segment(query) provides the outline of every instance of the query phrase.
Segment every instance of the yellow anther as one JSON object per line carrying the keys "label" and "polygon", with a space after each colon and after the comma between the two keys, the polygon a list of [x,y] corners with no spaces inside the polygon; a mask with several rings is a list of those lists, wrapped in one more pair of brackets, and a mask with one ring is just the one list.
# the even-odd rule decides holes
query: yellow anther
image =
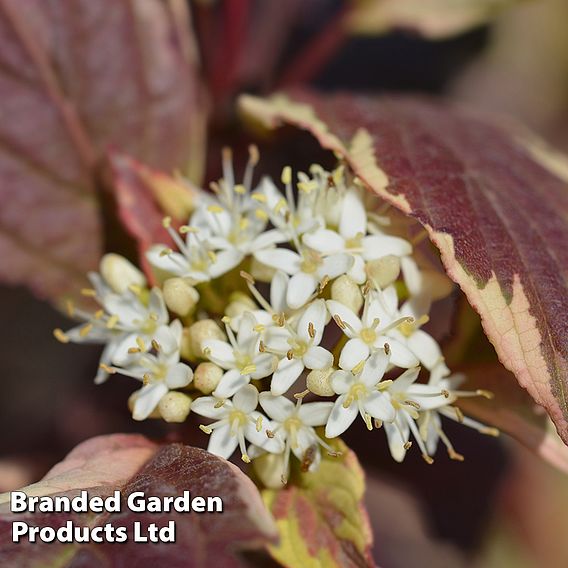
{"label": "yellow anther", "polygon": [[346,329],[346,325],[338,314],[335,314],[334,316],[333,314],[333,318],[336,323],[342,330]]}
{"label": "yellow anther", "polygon": [[240,219],[239,223],[239,227],[241,231],[243,231],[247,229],[249,227],[250,223],[249,219],[248,219],[244,217]]}
{"label": "yellow anther", "polygon": [[102,363],[100,364],[99,365],[99,369],[100,368],[109,374],[116,374],[116,370],[113,368],[103,363]]}
{"label": "yellow anther", "polygon": [[64,343],[69,343],[70,339],[69,338],[61,329],[57,328],[53,330],[53,334],[54,336],[59,342]]}
{"label": "yellow anther", "polygon": [[255,427],[256,427],[256,431],[259,432],[262,430],[262,424],[263,418],[260,414],[256,420]]}
{"label": "yellow anther", "polygon": [[258,162],[260,157],[258,148],[255,144],[251,144],[248,149],[249,153],[249,160],[252,165],[256,165]]}
{"label": "yellow anther", "polygon": [[214,204],[207,206],[207,210],[212,213],[218,214],[223,212],[223,208],[221,206]]}
{"label": "yellow anther", "polygon": [[106,325],[106,327],[109,329],[113,329],[117,324],[119,320],[119,318],[117,315],[113,315],[107,320]]}
{"label": "yellow anther", "polygon": [[450,459],[458,461],[463,462],[464,460],[465,459],[463,455],[458,453],[454,450],[452,448],[448,448],[448,454],[450,458]]}
{"label": "yellow anther", "polygon": [[241,375],[249,375],[255,372],[256,370],[256,365],[254,364],[250,364],[248,365],[247,365],[241,369]]}
{"label": "yellow anther", "polygon": [[275,437],[275,433],[274,432],[270,430],[266,430],[266,433],[267,437],[271,439]]}
{"label": "yellow anther", "polygon": [[137,346],[138,346],[141,351],[145,352],[146,350],[146,345],[142,337],[138,336],[136,339]]}
{"label": "yellow anther", "polygon": [[132,347],[128,348],[128,354],[133,354],[140,353],[141,351],[139,347]]}
{"label": "yellow anther", "polygon": [[75,313],[75,308],[74,304],[72,300],[67,300],[66,303],[66,310],[69,316],[69,317],[73,317]]}
{"label": "yellow anther", "polygon": [[221,320],[223,324],[230,325],[232,320],[230,317],[225,315],[226,316],[223,316]]}
{"label": "yellow anther", "polygon": [[255,215],[258,219],[263,220],[268,220],[268,214],[263,209],[257,208],[255,211]]}
{"label": "yellow anther", "polygon": [[162,223],[163,227],[167,229],[170,228],[172,219],[168,216],[167,216],[163,218]]}
{"label": "yellow anther", "polygon": [[403,446],[403,447],[405,450],[409,450],[412,446],[412,442],[411,441],[407,441]]}
{"label": "yellow anther", "polygon": [[308,334],[310,338],[314,339],[316,334],[316,331],[313,323],[309,321],[308,326]]}
{"label": "yellow anther", "polygon": [[143,376],[142,381],[144,386],[146,386],[150,383],[151,379],[151,375],[149,373],[145,373]]}
{"label": "yellow anther", "polygon": [[276,204],[274,207],[274,211],[275,213],[279,213],[282,209],[287,209],[287,203],[285,199],[283,198],[281,198]]}
{"label": "yellow anther", "polygon": [[83,288],[81,291],[81,295],[85,296],[86,297],[96,297],[96,292],[94,289],[88,288]]}
{"label": "yellow anther", "polygon": [[104,315],[104,311],[103,309],[99,309],[94,313],[94,317],[96,320],[100,320]]}
{"label": "yellow anther", "polygon": [[155,339],[152,339],[151,344],[153,349],[158,352],[161,350],[161,346],[159,342]]}
{"label": "yellow anther", "polygon": [[255,285],[255,281],[252,275],[245,271],[241,270],[240,272],[240,276],[248,282],[249,284],[254,285]]}
{"label": "yellow anther", "polygon": [[263,341],[261,340],[259,343],[259,352],[264,353],[266,351],[266,347]]}
{"label": "yellow anther", "polygon": [[212,433],[212,429],[206,426],[201,424],[199,427],[204,433],[209,435]]}
{"label": "yellow anther", "polygon": [[361,360],[353,367],[352,372],[354,375],[358,375],[363,369],[365,364],[365,360]]}
{"label": "yellow anther", "polygon": [[221,400],[219,400],[215,403],[214,408],[217,409],[223,407],[225,403],[225,400],[223,399]]}
{"label": "yellow anther", "polygon": [[215,263],[217,260],[217,256],[214,251],[208,250],[210,251],[207,251],[208,256],[211,261],[211,262]]}
{"label": "yellow anther", "polygon": [[237,194],[242,195],[246,194],[246,188],[241,184],[236,184],[234,187],[234,192]]}
{"label": "yellow anther", "polygon": [[251,461],[249,457],[246,453],[243,453],[241,456],[242,461],[248,464]]}
{"label": "yellow anther", "polygon": [[90,323],[88,323],[81,328],[79,332],[80,337],[86,337],[91,331],[93,327],[94,326]]}
{"label": "yellow anther", "polygon": [[292,349],[291,349],[287,351],[286,356],[288,360],[292,360],[294,358],[294,354]]}
{"label": "yellow anther", "polygon": [[485,428],[480,429],[480,432],[486,435],[497,437],[500,435],[500,431],[496,428],[489,427],[485,427]]}
{"label": "yellow anther", "polygon": [[283,184],[287,184],[291,183],[292,179],[292,171],[290,166],[285,166],[282,171],[281,180]]}
{"label": "yellow anther", "polygon": [[494,398],[494,394],[493,392],[481,389],[477,389],[479,390],[476,390],[476,394],[490,400]]}
{"label": "yellow anther", "polygon": [[261,333],[265,331],[265,326],[262,324],[256,324],[253,328],[254,331],[258,333]]}
{"label": "yellow anther", "polygon": [[299,190],[305,193],[309,193],[314,190],[318,189],[318,185],[317,181],[313,180],[308,180],[310,181],[298,182],[297,186]]}
{"label": "yellow anther", "polygon": [[165,248],[160,251],[159,256],[162,257],[171,255],[173,252],[174,251],[170,248]]}
{"label": "yellow anther", "polygon": [[427,464],[430,465],[434,463],[434,459],[430,456],[426,454],[422,454],[422,457]]}
{"label": "yellow anther", "polygon": [[267,201],[266,195],[260,193],[256,193],[251,196],[251,198],[254,200],[259,202],[260,203],[266,203]]}

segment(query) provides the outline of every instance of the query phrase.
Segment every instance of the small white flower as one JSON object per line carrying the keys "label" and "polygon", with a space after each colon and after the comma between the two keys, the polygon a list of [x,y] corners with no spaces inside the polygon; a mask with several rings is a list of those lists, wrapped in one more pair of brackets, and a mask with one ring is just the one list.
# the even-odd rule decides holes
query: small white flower
{"label": "small white flower", "polygon": [[406,315],[397,319],[389,318],[385,319],[377,291],[370,290],[366,296],[361,318],[346,306],[334,300],[326,300],[328,309],[337,324],[349,339],[341,351],[339,362],[341,368],[347,370],[351,369],[361,361],[367,359],[374,350],[384,348],[385,344],[389,345],[391,364],[403,368],[409,368],[418,365],[418,360],[406,345],[404,341],[400,341],[390,333],[392,329],[404,324],[408,319]]}
{"label": "small white flower", "polygon": [[[154,334],[152,344],[157,354],[142,352],[135,354],[127,366],[121,368],[113,367],[113,371],[141,380],[145,385],[136,393],[132,417],[136,420],[145,420],[157,406],[163,396],[170,390],[182,388],[190,384],[193,377],[193,370],[185,364],[180,362],[180,345],[182,333],[182,326],[180,320],[175,320],[168,326],[162,326]],[[140,348],[132,347],[134,352]]]}
{"label": "small white flower", "polygon": [[322,254],[335,254],[342,252],[350,254],[353,259],[353,264],[348,274],[354,281],[360,284],[366,281],[365,262],[389,255],[401,257],[411,254],[412,246],[409,242],[399,237],[384,235],[367,235],[367,213],[359,192],[355,189],[350,189],[344,194],[338,227],[337,231],[322,227],[303,235],[303,242],[310,248]]}
{"label": "small white flower", "polygon": [[95,343],[106,344],[100,359],[100,366],[94,381],[98,384],[104,382],[108,377],[108,372],[104,369],[111,364],[124,364],[128,359],[128,350],[137,342],[149,345],[156,330],[161,326],[168,323],[169,317],[161,290],[153,287],[148,296],[147,290],[133,286],[120,294],[112,291],[98,273],[90,273],[89,277],[94,288],[89,292],[103,309],[93,315],[69,304],[69,314],[73,317],[83,320],[82,324],[71,329],[64,333],[57,329],[55,333],[62,341],[70,341],[76,343]]}
{"label": "small white flower", "polygon": [[286,328],[290,336],[287,340],[289,348],[283,358],[279,361],[271,382],[271,391],[273,395],[282,395],[294,384],[306,367],[310,369],[320,369],[329,367],[333,362],[333,356],[329,351],[319,345],[322,339],[326,321],[327,313],[324,300],[316,300],[309,305],[299,319],[296,329]]}
{"label": "small white flower", "polygon": [[321,459],[320,445],[332,452],[334,450],[318,436],[314,427],[321,426],[326,423],[333,406],[333,402],[315,402],[302,404],[302,398],[298,399],[296,404],[282,396],[274,396],[267,392],[262,392],[259,398],[262,407],[271,420],[271,428],[269,435],[276,436],[283,444],[283,450],[284,454],[282,476],[283,483],[287,480],[289,472],[289,465],[290,451],[294,454],[306,470],[316,471],[319,466]]}
{"label": "small white flower", "polygon": [[[393,347],[395,341],[403,346],[415,356],[426,369],[430,370],[443,360],[441,350],[435,339],[420,327],[429,321],[426,310],[430,303],[427,297],[421,296],[411,298],[398,309],[398,297],[394,286],[389,286],[383,291],[374,291],[379,300],[376,305],[376,315],[388,329],[385,333],[389,338],[389,343]],[[397,322],[401,322],[397,325],[393,325]]]}
{"label": "small white flower", "polygon": [[306,247],[302,247],[300,253],[282,248],[267,249],[254,253],[257,259],[268,266],[284,271],[291,276],[287,291],[286,300],[291,309],[297,309],[306,304],[321,284],[348,272],[353,263],[353,259],[349,254],[341,253],[324,256]]}
{"label": "small white flower", "polygon": [[221,400],[215,397],[201,397],[192,402],[192,412],[216,421],[208,426],[202,426],[201,429],[210,435],[208,451],[227,459],[231,456],[236,448],[240,447],[242,460],[246,462],[250,461],[246,448],[246,440],[267,451],[277,453],[282,451],[281,441],[269,437],[266,432],[271,425],[268,419],[256,410],[258,403],[258,391],[253,385],[245,385],[236,392],[231,400]]}
{"label": "small white flower", "polygon": [[269,376],[274,370],[276,363],[276,357],[269,353],[259,351],[260,343],[260,335],[257,329],[257,323],[254,317],[249,311],[243,315],[236,337],[229,325],[225,325],[229,342],[213,339],[204,341],[202,345],[203,351],[211,361],[226,370],[213,395],[219,398],[228,398],[238,391],[241,387],[249,383],[251,379],[259,379]]}
{"label": "small white flower", "polygon": [[391,403],[389,393],[377,386],[380,382],[389,364],[389,355],[381,349],[374,352],[364,365],[361,371],[355,374],[350,371],[338,370],[331,377],[331,385],[333,389],[339,396],[336,400],[325,429],[325,437],[330,438],[337,437],[349,428],[359,413],[370,431],[372,428],[371,418],[382,421],[392,421],[395,417],[395,411]]}

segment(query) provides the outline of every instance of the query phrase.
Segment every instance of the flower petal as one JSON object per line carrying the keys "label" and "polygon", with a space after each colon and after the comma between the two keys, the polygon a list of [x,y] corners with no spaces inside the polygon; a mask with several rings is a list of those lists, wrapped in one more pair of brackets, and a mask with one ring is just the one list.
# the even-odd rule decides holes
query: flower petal
{"label": "flower petal", "polygon": [[347,337],[352,338],[362,330],[362,323],[358,316],[351,310],[343,304],[334,300],[327,300],[326,304],[329,311],[332,316],[339,316],[340,319],[348,325],[344,328],[341,329]]}
{"label": "flower petal", "polygon": [[313,427],[325,425],[327,421],[334,405],[334,402],[313,402],[311,403],[306,403],[301,405],[298,412],[298,416],[305,425]]}
{"label": "flower petal", "polygon": [[213,393],[213,396],[224,399],[229,398],[242,387],[246,385],[250,382],[250,375],[241,375],[239,370],[235,369],[231,369],[224,374]]}
{"label": "flower petal", "polygon": [[165,381],[169,389],[175,389],[187,386],[191,381],[193,377],[193,371],[189,366],[183,363],[177,363],[171,367],[168,371]]}
{"label": "flower petal", "polygon": [[363,401],[363,406],[366,412],[374,418],[387,422],[392,422],[395,418],[396,412],[390,401],[390,395],[386,392],[378,392],[374,391]]}
{"label": "flower petal", "polygon": [[387,438],[390,452],[394,460],[400,463],[403,461],[406,454],[406,450],[403,446],[408,442],[409,436],[409,427],[406,420],[396,420],[396,424],[385,422],[383,425]]}
{"label": "flower petal", "polygon": [[277,357],[269,353],[259,353],[254,359],[254,363],[256,370],[251,373],[251,377],[256,380],[266,377],[273,373],[276,367],[277,361]]}
{"label": "flower petal", "polygon": [[217,406],[220,401],[218,398],[211,396],[198,397],[192,402],[191,409],[192,413],[198,414],[198,415],[213,419],[218,420],[228,414],[229,410],[227,403],[222,406]]}
{"label": "flower petal", "polygon": [[334,438],[340,435],[348,429],[355,419],[358,413],[358,408],[356,403],[354,402],[346,408],[342,405],[347,395],[341,395],[335,402],[329,417],[325,430],[325,436],[328,438]]}
{"label": "flower petal", "polygon": [[307,274],[303,272],[299,272],[291,277],[288,287],[286,299],[288,306],[292,309],[297,309],[301,307],[305,304],[316,289],[319,281],[311,274]]}
{"label": "flower petal", "polygon": [[239,410],[246,414],[252,413],[258,405],[259,395],[258,390],[253,385],[247,384],[238,390],[233,397],[233,404],[234,408]]}
{"label": "flower petal", "polygon": [[146,253],[146,257],[148,261],[153,267],[178,276],[186,276],[189,272],[190,268],[187,259],[181,254],[177,252],[172,252],[169,254],[164,254],[164,251],[170,251],[169,246],[158,244],[152,246]]}
{"label": "flower petal", "polygon": [[368,358],[370,350],[368,345],[358,338],[353,338],[346,343],[341,352],[339,360],[339,366],[345,370],[351,370],[358,364]]}
{"label": "flower petal", "polygon": [[259,396],[259,401],[261,406],[270,418],[278,422],[283,422],[293,414],[295,408],[295,404],[283,396],[275,396],[268,392],[262,392]]}
{"label": "flower petal", "polygon": [[417,358],[407,347],[397,340],[391,337],[380,336],[375,343],[375,346],[380,348],[387,344],[389,345],[390,353],[390,363],[398,367],[405,368],[416,367],[419,363]]}
{"label": "flower petal", "polygon": [[211,453],[227,459],[232,455],[238,445],[238,440],[236,436],[232,435],[230,424],[226,424],[214,429],[209,438],[208,451]]}
{"label": "flower petal", "polygon": [[367,214],[361,196],[358,191],[351,189],[345,195],[343,200],[339,226],[339,232],[344,239],[350,239],[360,234],[364,235],[367,231]]}
{"label": "flower petal", "polygon": [[347,393],[356,380],[352,373],[348,371],[341,370],[337,370],[331,375],[330,379],[330,383],[332,388],[334,392],[340,395]]}
{"label": "flower petal", "polygon": [[211,361],[225,369],[229,369],[235,367],[235,358],[232,345],[227,342],[215,339],[209,339],[203,341],[201,345],[203,349],[209,350],[207,356]]}
{"label": "flower petal", "polygon": [[303,241],[307,246],[321,253],[326,253],[343,251],[345,247],[345,241],[337,232],[327,229],[320,229],[310,233],[304,234]]}
{"label": "flower petal", "polygon": [[274,372],[271,383],[271,393],[276,396],[284,394],[296,381],[304,369],[303,360],[294,358],[290,360],[284,357],[278,364],[278,369]]}
{"label": "flower petal", "polygon": [[228,272],[240,264],[244,257],[244,254],[235,248],[215,253],[215,259],[211,264],[209,268],[209,273],[212,278],[218,277]]}
{"label": "flower petal", "polygon": [[325,302],[322,298],[311,303],[304,311],[298,323],[297,332],[300,338],[307,342],[308,342],[312,339],[309,333],[311,323],[315,332],[313,339],[313,345],[319,345],[324,331],[327,315],[327,311]]}
{"label": "flower petal", "polygon": [[145,420],[151,414],[158,404],[161,398],[168,392],[168,388],[163,382],[143,386],[137,393],[134,403],[133,412],[133,419],[138,421]]}
{"label": "flower petal", "polygon": [[417,328],[407,340],[407,346],[418,358],[423,365],[429,370],[433,369],[442,358],[442,354],[439,346],[432,336],[425,332]]}
{"label": "flower petal", "polygon": [[256,259],[266,265],[276,269],[281,270],[291,275],[295,274],[300,270],[301,258],[296,252],[282,248],[272,248],[255,251],[252,253]]}
{"label": "flower petal", "polygon": [[383,377],[389,363],[390,357],[385,351],[384,349],[378,349],[374,351],[366,362],[360,377],[360,381],[369,388],[374,387]]}
{"label": "flower petal", "polygon": [[407,241],[399,237],[382,235],[373,235],[362,238],[363,256],[366,260],[371,260],[383,257],[389,255],[393,255],[398,257],[402,257],[412,253],[412,245]]}
{"label": "flower petal", "polygon": [[354,260],[351,254],[342,253],[338,254],[333,254],[324,258],[323,262],[318,268],[318,274],[320,278],[324,278],[326,276],[333,279],[343,274],[346,274],[351,268],[353,266]]}
{"label": "flower petal", "polygon": [[274,275],[271,282],[270,291],[270,304],[276,313],[281,313],[287,311],[286,294],[288,285],[290,278],[285,272],[278,270]]}
{"label": "flower petal", "polygon": [[320,346],[311,346],[304,355],[303,358],[304,365],[309,369],[324,369],[330,367],[333,363],[333,355],[326,349]]}

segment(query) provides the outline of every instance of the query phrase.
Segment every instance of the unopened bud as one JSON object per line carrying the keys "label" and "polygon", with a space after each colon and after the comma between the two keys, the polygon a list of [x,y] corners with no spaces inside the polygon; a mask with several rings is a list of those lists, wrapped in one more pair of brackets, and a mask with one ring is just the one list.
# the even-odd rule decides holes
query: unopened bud
{"label": "unopened bud", "polygon": [[363,297],[359,287],[352,278],[347,275],[342,275],[334,281],[331,287],[331,298],[341,303],[357,314],[363,305]]}
{"label": "unopened bud", "polygon": [[247,311],[252,311],[258,308],[257,306],[250,296],[247,295],[242,292],[235,292],[231,294],[229,299],[229,303],[225,310],[225,314],[230,318],[235,318],[241,315]]}
{"label": "unopened bud", "polygon": [[164,298],[167,306],[171,311],[183,317],[187,315],[193,311],[200,297],[197,291],[186,278],[169,278],[164,284],[163,289]]}
{"label": "unopened bud", "polygon": [[257,260],[255,257],[252,257],[250,268],[250,272],[254,279],[263,282],[271,282],[276,272],[276,269],[266,265]]}
{"label": "unopened bud", "polygon": [[[134,411],[134,406],[137,399],[139,395],[139,391],[136,391],[132,393],[128,399],[128,408],[133,415]],[[161,418],[161,415],[158,409],[158,407],[156,407],[148,417],[148,418],[153,419],[157,419]]]}
{"label": "unopened bud", "polygon": [[307,388],[313,393],[319,396],[327,397],[328,396],[332,396],[336,393],[332,390],[330,378],[335,369],[332,367],[326,368],[328,369],[312,370],[307,376]]}
{"label": "unopened bud", "polygon": [[394,255],[388,255],[383,257],[367,262],[366,269],[368,275],[382,290],[394,282],[398,277],[400,273],[400,258]]}
{"label": "unopened bud", "polygon": [[175,391],[170,391],[162,397],[158,405],[158,409],[161,416],[166,422],[173,423],[180,423],[185,421],[190,411],[192,399],[184,393]]}
{"label": "unopened bud", "polygon": [[129,261],[121,255],[110,253],[104,255],[100,262],[100,272],[103,278],[114,291],[120,294],[126,292],[130,286],[146,286],[146,279],[141,271],[137,268]]}
{"label": "unopened bud", "polygon": [[222,369],[215,364],[210,362],[202,362],[196,367],[194,374],[194,385],[198,390],[207,395],[211,394],[217,387],[224,373]]}
{"label": "unopened bud", "polygon": [[204,319],[196,322],[189,327],[188,331],[189,347],[192,354],[196,357],[204,358],[205,356],[202,350],[202,345],[203,341],[211,339],[225,340],[226,338],[224,333],[214,320],[210,319]]}
{"label": "unopened bud", "polygon": [[284,486],[283,477],[289,473],[284,471],[284,454],[279,454],[267,453],[253,459],[253,468],[263,484],[268,488],[273,489],[280,489]]}

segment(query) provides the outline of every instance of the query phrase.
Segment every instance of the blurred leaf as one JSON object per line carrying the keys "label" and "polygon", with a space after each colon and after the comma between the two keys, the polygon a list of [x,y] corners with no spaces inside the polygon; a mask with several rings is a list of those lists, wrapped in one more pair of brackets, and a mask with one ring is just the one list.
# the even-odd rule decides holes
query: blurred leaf
{"label": "blurred leaf", "polygon": [[[100,514],[10,513],[6,502],[10,497],[3,495],[0,510],[0,561],[1,565],[28,568],[50,565],[93,567],[97,566],[164,565],[174,568],[203,566],[204,558],[213,565],[230,568],[242,566],[237,556],[239,550],[260,548],[277,536],[275,526],[252,482],[234,465],[203,450],[177,444],[158,446],[138,435],[112,435],[92,439],[78,446],[40,482],[24,489],[30,495],[75,494],[82,489],[89,489],[89,495],[107,496],[120,489],[122,498],[121,512]],[[98,526],[106,524],[128,527],[129,540],[120,546],[104,544],[11,543],[11,521],[24,521],[33,526],[61,527],[70,519],[77,526]],[[142,491],[147,496],[180,496],[185,489],[191,491],[191,496],[220,496],[223,502],[223,513],[202,515],[177,513],[132,513],[126,506],[125,499],[133,491]],[[176,523],[176,544],[142,546],[132,542],[132,526],[135,521],[141,522],[143,531],[151,522],[164,527],[170,519]]]}
{"label": "blurred leaf", "polygon": [[247,96],[241,99],[241,108],[271,128],[286,122],[313,132],[324,147],[345,158],[359,177],[377,194],[405,213],[415,218],[426,228],[433,243],[440,249],[442,261],[449,276],[460,285],[469,302],[481,316],[483,327],[504,366],[513,372],[535,401],[546,408],[564,442],[568,442],[568,247],[568,185],[546,161],[537,158],[529,146],[524,132],[486,116],[447,104],[414,98],[372,98],[343,95],[326,97],[306,92],[295,92],[296,103],[281,97],[265,100]]}
{"label": "blurred leaf", "polygon": [[364,491],[364,475],[355,454],[341,442],[336,441],[337,450],[343,452],[340,457],[323,456],[319,469],[313,473],[298,473],[287,487],[282,489],[264,489],[263,498],[275,518],[280,535],[279,545],[268,548],[275,559],[287,567],[318,568],[340,568],[374,566],[370,552],[372,537],[366,511],[362,502]]}
{"label": "blurred leaf", "polygon": [[473,27],[479,26],[494,18],[502,11],[522,0],[364,0],[353,0],[353,7],[346,22],[348,29],[354,34],[379,34],[388,32],[394,29],[405,29],[417,31],[424,36],[431,39],[438,39],[464,32]]}
{"label": "blurred leaf", "polygon": [[0,96],[2,100],[2,119],[0,123],[0,196],[3,204],[0,213],[0,279],[11,284],[27,284],[39,297],[57,300],[82,286],[85,273],[96,266],[104,245],[97,193],[100,181],[98,167],[106,147],[111,144],[156,167],[167,170],[184,165],[188,157],[198,99],[195,63],[191,55],[188,15],[184,3],[178,0],[167,3],[156,0],[115,0],[59,2],[0,0]]}

